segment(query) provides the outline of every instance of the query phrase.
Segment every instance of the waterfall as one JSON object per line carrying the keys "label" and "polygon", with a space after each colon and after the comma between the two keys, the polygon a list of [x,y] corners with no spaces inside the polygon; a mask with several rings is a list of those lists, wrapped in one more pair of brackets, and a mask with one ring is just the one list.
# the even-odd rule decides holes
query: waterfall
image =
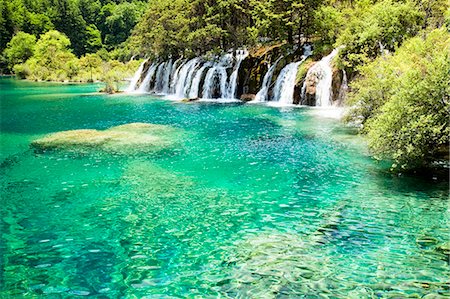
{"label": "waterfall", "polygon": [[208,62],[207,62],[199,69],[197,71],[192,81],[191,87],[189,93],[189,98],[192,99],[198,98],[199,96],[198,94],[200,89],[200,85],[202,77],[203,74],[207,67],[208,68],[212,66],[212,64]]}
{"label": "waterfall", "polygon": [[277,78],[274,89],[274,95],[273,97],[274,101],[277,101],[282,104],[293,104],[294,97],[294,93],[299,65],[303,63],[312,53],[312,49],[310,45],[304,45],[303,49],[303,53],[301,61],[291,63],[284,67]]}
{"label": "waterfall", "polygon": [[[184,65],[186,61],[183,61],[180,57],[180,59],[176,61],[173,67],[173,72],[170,85],[170,93],[175,93],[176,86],[179,75],[179,73],[181,69]],[[180,63],[180,65],[177,64]]]}
{"label": "waterfall", "polygon": [[[144,78],[139,88],[139,92],[147,92],[149,91],[160,94],[172,94],[177,98],[198,98],[202,90],[203,94],[202,97],[209,99],[214,98],[229,99],[237,97],[239,69],[243,60],[248,56],[247,50],[237,50],[235,56],[229,53],[222,56],[214,62],[210,61],[205,61],[204,57],[197,57],[187,61],[180,58],[173,62],[172,59],[159,63],[153,63],[143,74],[144,64],[141,64],[128,90],[135,90],[140,78]],[[229,72],[232,75],[228,76]]]}
{"label": "waterfall", "polygon": [[232,63],[232,58],[233,58],[231,54],[227,54],[222,56],[220,60],[213,65],[208,71],[206,75],[204,84],[203,89],[203,94],[202,98],[206,99],[210,99],[214,98],[217,93],[217,89],[219,92],[218,98],[225,98],[227,95],[227,81],[228,77],[226,69],[230,67]]}
{"label": "waterfall", "polygon": [[242,62],[248,55],[248,51],[244,50],[237,50],[236,53],[236,64],[232,73],[230,77],[229,83],[225,97],[226,98],[232,99],[236,98],[236,93],[238,81],[238,74],[240,66]]}
{"label": "waterfall", "polygon": [[144,66],[147,61],[146,59],[145,61],[141,63],[138,69],[135,73],[131,81],[130,80],[130,84],[126,90],[128,92],[132,92],[136,90],[138,81],[141,77],[142,72],[144,68]]}
{"label": "waterfall", "polygon": [[162,92],[163,86],[163,78],[165,66],[168,63],[164,62],[160,64],[157,69],[155,82],[154,89],[155,92]]}
{"label": "waterfall", "polygon": [[173,62],[172,64],[172,59],[170,59],[166,66],[165,65],[163,80],[163,85],[162,83],[163,88],[162,89],[162,93],[167,94],[171,93],[170,92],[170,77],[172,72]]}
{"label": "waterfall", "polygon": [[298,67],[301,62],[293,62],[284,67],[280,73],[277,79],[274,89],[274,99],[280,103],[285,104],[293,104],[293,99],[295,83]]}
{"label": "waterfall", "polygon": [[140,85],[137,91],[137,92],[142,93],[144,93],[150,91],[150,83],[153,78],[155,74],[156,69],[158,65],[157,63],[153,63],[149,68],[146,75],[144,79]]}
{"label": "waterfall", "polygon": [[186,77],[186,81],[184,85],[183,93],[183,97],[188,97],[193,81],[193,77],[196,71],[199,64],[199,63],[198,59],[195,64],[190,68]]}
{"label": "waterfall", "polygon": [[275,70],[278,63],[281,59],[283,57],[279,57],[272,66],[270,66],[263,79],[263,82],[261,88],[256,95],[254,102],[263,102],[268,100],[268,93],[271,81]]}
{"label": "waterfall", "polygon": [[227,89],[227,73],[225,67],[221,66],[222,67],[213,67],[209,69],[205,78],[205,81],[203,89],[203,97],[201,98],[208,99],[213,99],[215,95],[215,91],[219,90],[219,98],[223,98],[226,93]]}
{"label": "waterfall", "polygon": [[334,49],[329,55],[323,58],[312,67],[308,70],[305,81],[302,88],[302,97],[305,98],[306,96],[306,86],[308,79],[315,82],[315,92],[316,106],[326,107],[331,106],[332,90],[332,73],[331,62],[334,57],[338,54],[339,49]]}
{"label": "waterfall", "polygon": [[274,97],[273,95],[274,100],[282,104],[293,104],[294,91],[298,69],[299,65],[305,61],[308,56],[303,56],[302,60],[298,62],[294,62],[289,64],[283,68],[278,77],[274,89]]}
{"label": "waterfall", "polygon": [[187,82],[187,79],[190,74],[194,71],[197,64],[199,60],[199,58],[194,58],[183,65],[179,71],[176,81],[175,88],[174,92],[176,96],[181,98],[185,96],[184,92],[185,90],[185,85],[191,82]]}

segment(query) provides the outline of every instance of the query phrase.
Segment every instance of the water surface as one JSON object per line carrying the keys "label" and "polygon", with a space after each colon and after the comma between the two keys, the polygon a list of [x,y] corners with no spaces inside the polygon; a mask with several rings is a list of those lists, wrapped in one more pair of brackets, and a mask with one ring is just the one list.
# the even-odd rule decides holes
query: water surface
{"label": "water surface", "polygon": [[[104,95],[96,93],[99,85],[61,85],[0,79],[1,103],[1,278],[0,298],[40,297],[57,298],[88,296],[96,298],[319,298],[415,298],[430,294],[450,296],[448,284],[449,266],[445,245],[449,235],[448,183],[388,175],[384,165],[371,160],[361,140],[336,120],[317,117],[313,110],[304,108],[278,108],[253,105],[205,103],[180,103],[150,96]],[[30,147],[31,142],[53,132],[80,129],[103,129],[134,122],[161,124],[174,128],[176,142],[162,151],[110,152],[93,149],[87,152],[55,150],[38,151]]]}

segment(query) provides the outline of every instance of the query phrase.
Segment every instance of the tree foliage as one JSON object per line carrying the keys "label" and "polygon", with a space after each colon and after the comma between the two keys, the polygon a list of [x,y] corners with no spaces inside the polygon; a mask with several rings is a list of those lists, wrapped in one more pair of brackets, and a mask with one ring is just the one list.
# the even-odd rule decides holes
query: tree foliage
{"label": "tree foliage", "polygon": [[410,39],[394,53],[381,57],[361,68],[361,77],[352,86],[354,90],[349,100],[349,104],[354,106],[349,116],[351,120],[362,122],[364,126],[363,130],[368,136],[370,148],[377,157],[390,159],[394,161],[393,168],[400,171],[425,166],[429,164],[449,141],[450,93],[450,35],[447,29],[444,27],[428,33],[424,36],[420,36]]}
{"label": "tree foliage", "polygon": [[351,13],[358,17],[351,17],[349,22],[343,31],[339,36],[337,44],[346,46],[340,53],[341,63],[349,70],[353,71],[358,67],[369,62],[386,51],[394,51],[406,39],[417,34],[417,32],[421,29],[424,15],[422,11],[417,10],[416,6],[411,2],[395,2],[391,0],[384,0],[373,5],[368,5],[364,2],[358,3]]}
{"label": "tree foliage", "polygon": [[[109,78],[123,78],[127,76],[131,76],[137,66],[138,62],[134,62],[125,64],[114,60],[104,61],[99,54],[86,54],[80,58],[77,58],[70,49],[71,43],[68,37],[61,33],[55,30],[51,30],[41,36],[37,43],[35,37],[20,31],[13,40],[10,47],[6,49],[13,53],[27,53],[18,58],[14,56],[16,63],[13,68],[17,76],[21,78],[27,78],[33,80],[58,81],[85,81],[105,80]],[[24,50],[20,51],[17,48],[21,49],[28,45],[23,42],[27,40],[35,41],[35,45],[30,53]]]}
{"label": "tree foliage", "polygon": [[74,54],[78,56],[88,53],[93,53],[105,46],[109,51],[117,48],[126,40],[144,12],[146,4],[146,0],[126,0],[122,1],[102,0],[0,0],[0,51],[3,51],[13,35],[20,31],[38,36],[55,29],[65,34],[70,39]]}
{"label": "tree foliage", "polygon": [[5,49],[4,53],[7,61],[10,67],[12,67],[17,64],[25,62],[29,58],[34,54],[34,52],[36,41],[36,36],[22,32],[18,32],[11,40],[7,45],[6,51]]}

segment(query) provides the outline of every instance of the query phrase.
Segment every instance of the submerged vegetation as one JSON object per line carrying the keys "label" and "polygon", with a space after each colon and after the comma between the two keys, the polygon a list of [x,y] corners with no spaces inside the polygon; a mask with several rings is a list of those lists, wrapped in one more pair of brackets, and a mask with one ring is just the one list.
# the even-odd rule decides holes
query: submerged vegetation
{"label": "submerged vegetation", "polygon": [[158,151],[166,148],[172,145],[175,141],[176,130],[168,126],[144,123],[131,123],[110,128],[102,131],[91,129],[76,130],[59,132],[51,134],[35,141],[31,144],[34,148],[42,150],[50,150],[54,149],[65,150],[84,153],[93,150],[102,150],[115,153],[124,153],[130,155],[136,153]]}

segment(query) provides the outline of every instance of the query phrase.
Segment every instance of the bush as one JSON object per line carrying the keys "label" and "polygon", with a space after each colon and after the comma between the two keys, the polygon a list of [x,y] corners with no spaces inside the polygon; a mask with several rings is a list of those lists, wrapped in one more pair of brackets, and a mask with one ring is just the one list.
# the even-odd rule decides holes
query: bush
{"label": "bush", "polygon": [[345,29],[340,35],[336,43],[338,46],[342,45],[346,46],[340,52],[339,57],[341,66],[346,68],[350,73],[357,70],[360,66],[370,62],[381,54],[386,51],[393,51],[402,44],[404,40],[415,35],[422,27],[424,15],[411,1],[404,2],[395,2],[391,0],[384,0],[372,5],[364,1],[358,2],[356,8],[352,9],[350,20]]}
{"label": "bush", "polygon": [[428,166],[437,158],[440,151],[449,143],[450,79],[450,34],[445,27],[430,32],[423,37],[416,37],[409,40],[394,54],[379,58],[361,69],[361,77],[352,85],[353,91],[349,98],[349,103],[353,108],[348,116],[348,120],[360,122],[363,126],[363,132],[367,134],[370,148],[377,158],[393,159],[392,169],[397,171],[413,169]]}

